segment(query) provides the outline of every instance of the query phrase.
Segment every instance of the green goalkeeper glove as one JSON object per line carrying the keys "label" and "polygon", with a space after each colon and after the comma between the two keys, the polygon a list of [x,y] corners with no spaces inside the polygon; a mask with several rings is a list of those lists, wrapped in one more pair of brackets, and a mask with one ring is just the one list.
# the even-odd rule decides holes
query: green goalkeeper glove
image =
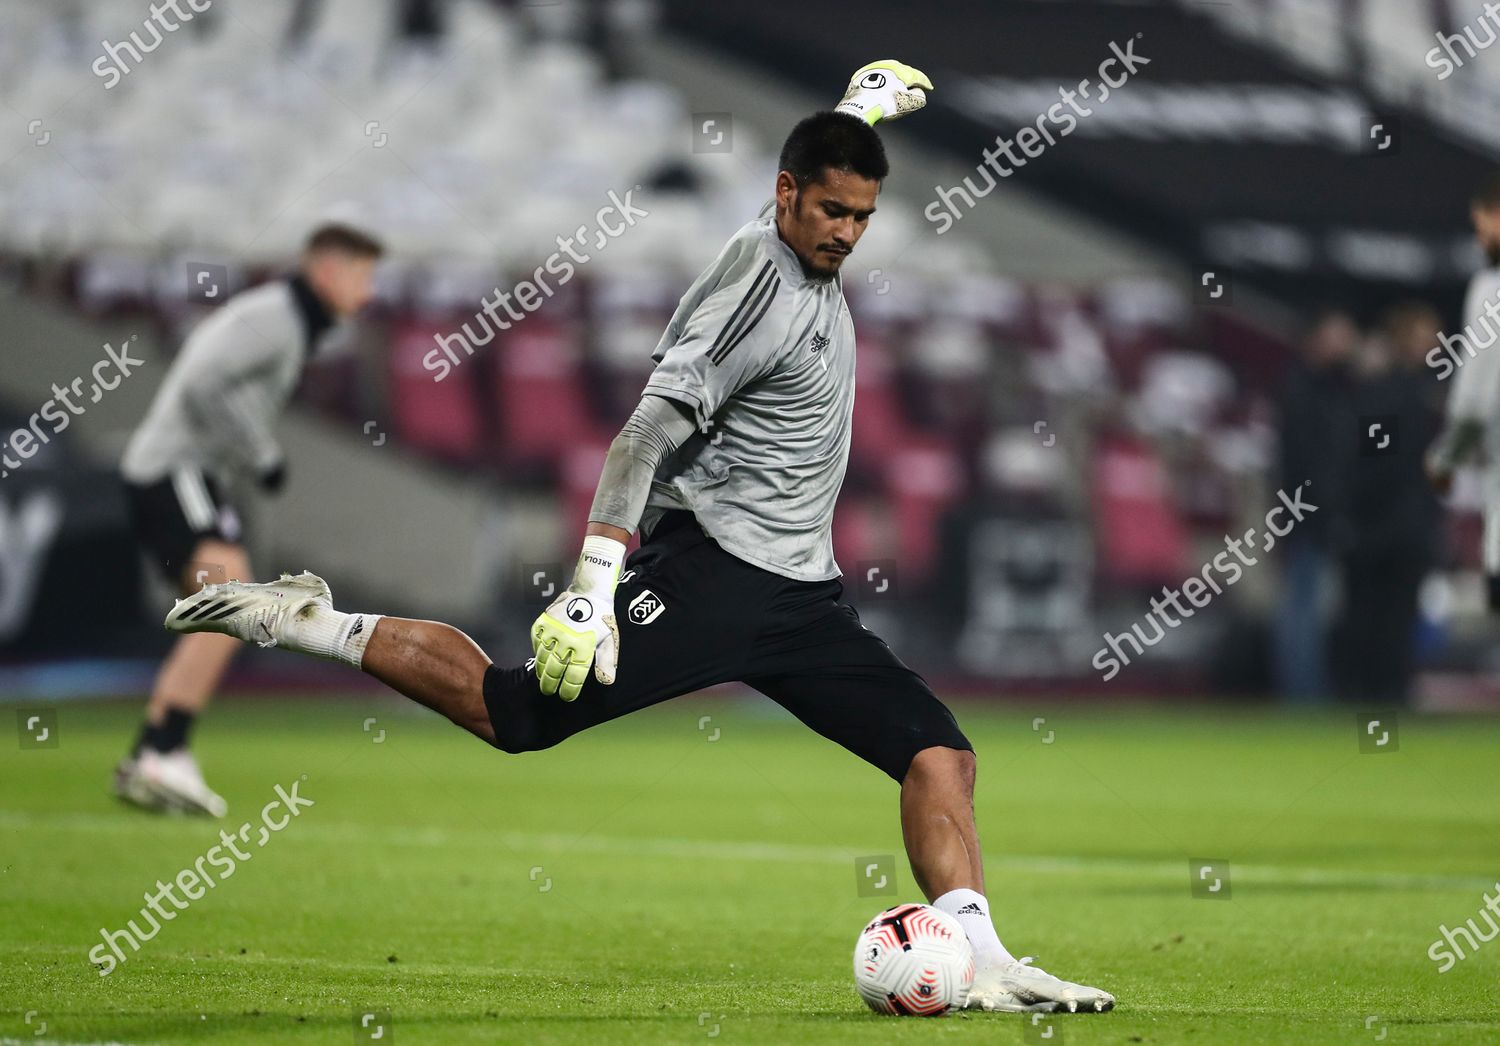
{"label": "green goalkeeper glove", "polygon": [[934,88],[924,72],[894,60],[880,60],[861,67],[852,77],[845,95],[835,110],[860,118],[872,126],[882,120],[893,120],[911,114],[926,105],[926,91]]}
{"label": "green goalkeeper glove", "polygon": [[620,542],[601,536],[586,537],[572,584],[533,622],[532,634],[535,668],[543,694],[555,694],[568,703],[578,698],[592,665],[597,682],[607,686],[614,682],[618,658],[619,636],[614,610],[614,594],[626,548]]}

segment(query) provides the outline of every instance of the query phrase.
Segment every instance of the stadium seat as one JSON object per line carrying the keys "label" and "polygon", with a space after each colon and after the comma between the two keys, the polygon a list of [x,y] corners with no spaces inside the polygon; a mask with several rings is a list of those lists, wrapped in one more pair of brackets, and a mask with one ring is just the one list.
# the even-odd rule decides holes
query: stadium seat
{"label": "stadium seat", "polygon": [[851,460],[853,464],[879,471],[894,450],[905,444],[910,425],[902,408],[887,345],[876,332],[861,337],[856,358],[856,392],[854,408]]}
{"label": "stadium seat", "polygon": [[1189,535],[1175,506],[1167,472],[1159,459],[1149,448],[1134,439],[1119,437],[1101,441],[1093,465],[1093,495],[1099,550],[1097,558],[1105,580],[1121,585],[1153,587],[1180,582],[1190,568]]}
{"label": "stadium seat", "polygon": [[890,454],[886,475],[886,485],[893,507],[900,549],[899,561],[903,577],[920,584],[931,575],[937,553],[940,521],[945,511],[965,493],[965,471],[952,445],[939,437],[914,436]]}
{"label": "stadium seat", "polygon": [[422,365],[423,358],[435,348],[432,324],[415,317],[407,317],[393,325],[388,367],[393,424],[401,441],[416,450],[453,462],[472,463],[480,457],[482,427],[474,390],[475,367],[463,364],[453,369],[443,381],[434,381],[435,373]]}
{"label": "stadium seat", "polygon": [[539,463],[559,466],[567,449],[591,441],[607,444],[612,435],[601,431],[589,407],[580,374],[577,326],[534,314],[492,341],[494,397],[499,431],[499,448],[502,464],[530,469]]}

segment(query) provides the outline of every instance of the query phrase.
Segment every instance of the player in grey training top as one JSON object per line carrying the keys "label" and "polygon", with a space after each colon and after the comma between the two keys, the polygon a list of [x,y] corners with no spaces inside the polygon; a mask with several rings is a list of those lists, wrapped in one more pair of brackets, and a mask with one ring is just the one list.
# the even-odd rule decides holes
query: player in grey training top
{"label": "player in grey training top", "polygon": [[243,472],[265,481],[283,465],[283,452],[274,432],[278,417],[301,377],[304,363],[333,320],[331,314],[301,276],[264,284],[237,295],[203,320],[184,343],[145,417],[129,441],[120,467],[125,480],[142,486],[190,472],[210,475]]}
{"label": "player in grey training top", "polygon": [[[223,584],[183,601],[166,619],[169,630],[217,633],[351,663],[509,754],[547,749],[578,733],[654,704],[722,682],[741,680],[900,784],[901,830],[916,883],[935,907],[953,916],[974,948],[976,971],[967,1006],[1003,1010],[1108,1010],[1115,1000],[1105,991],[1060,980],[1006,951],[991,920],[973,811],[974,751],[947,708],[843,600],[829,538],[835,499],[845,470],[852,420],[855,345],[838,272],[867,227],[888,165],[880,138],[864,119],[827,111],[800,121],[783,146],[775,188],[775,214],[741,229],[688,292],[655,354],[657,364],[638,406],[607,454],[574,581],[532,626],[532,661],[500,668],[466,635],[446,624],[336,611],[326,584],[310,573],[265,585]],[[881,62],[858,73],[855,83],[876,91],[903,66]],[[626,545],[639,525],[643,544],[626,559]]]}
{"label": "player in grey training top", "polygon": [[[234,476],[249,476],[269,492],[279,491],[285,476],[285,453],[275,434],[276,424],[308,361],[337,321],[361,308],[370,298],[372,270],[382,248],[370,235],[343,224],[325,224],[310,234],[298,273],[245,291],[225,303],[192,331],[168,370],[146,416],[129,441],[121,465],[134,527],[144,550],[171,583],[185,593],[196,592],[207,582],[251,577],[236,510],[221,494],[221,483]],[[217,636],[190,636],[180,639],[157,676],[138,742],[116,770],[115,791],[122,799],[144,807],[223,815],[225,802],[208,788],[187,746],[189,728],[218,685],[238,645]]]}

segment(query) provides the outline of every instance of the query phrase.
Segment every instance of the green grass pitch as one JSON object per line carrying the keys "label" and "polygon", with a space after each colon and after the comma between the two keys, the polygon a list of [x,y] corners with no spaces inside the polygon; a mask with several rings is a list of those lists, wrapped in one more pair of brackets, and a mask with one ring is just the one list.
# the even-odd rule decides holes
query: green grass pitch
{"label": "green grass pitch", "polygon": [[[25,750],[9,741],[0,756],[0,1042],[351,1042],[360,1011],[389,1023],[388,1042],[664,1042],[1469,1043],[1500,1040],[1500,939],[1440,975],[1427,953],[1439,930],[1477,916],[1500,873],[1497,721],[1402,717],[1398,752],[1360,754],[1353,711],[1314,717],[1207,709],[955,706],[979,753],[978,811],[993,907],[1008,947],[1056,973],[1114,991],[1115,1013],[1057,1018],[1047,1040],[1016,1015],[966,1013],[928,1021],[871,1015],[851,989],[851,946],[864,921],[891,902],[920,899],[900,856],[895,896],[859,896],[856,858],[901,852],[895,784],[761,701],[680,700],[580,736],[549,752],[505,757],[423,711],[391,701],[224,701],[199,725],[197,752],[232,808],[224,825],[131,812],[107,797],[107,777],[138,715],[134,705],[59,705],[58,748]],[[158,879],[171,879],[292,784],[310,806],[219,882],[104,978],[87,958],[102,930],[125,927]],[[1189,858],[1229,861],[1228,899],[1191,896]]]}

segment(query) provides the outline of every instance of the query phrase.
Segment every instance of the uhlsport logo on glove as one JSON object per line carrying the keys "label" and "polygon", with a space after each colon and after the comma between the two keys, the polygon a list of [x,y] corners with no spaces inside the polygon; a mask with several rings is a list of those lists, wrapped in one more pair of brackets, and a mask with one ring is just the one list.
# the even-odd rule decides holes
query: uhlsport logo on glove
{"label": "uhlsport logo on glove", "polygon": [[614,612],[614,593],[626,547],[621,542],[593,534],[587,537],[572,582],[532,624],[532,642],[535,672],[541,692],[570,702],[578,698],[591,669],[600,684],[608,686],[614,682],[618,651],[618,630]]}
{"label": "uhlsport logo on glove", "polygon": [[917,69],[894,60],[887,59],[869,64],[856,71],[850,81],[845,95],[835,110],[865,121],[870,125],[903,117],[920,109],[926,104],[926,91],[932,90],[933,85],[926,75]]}

